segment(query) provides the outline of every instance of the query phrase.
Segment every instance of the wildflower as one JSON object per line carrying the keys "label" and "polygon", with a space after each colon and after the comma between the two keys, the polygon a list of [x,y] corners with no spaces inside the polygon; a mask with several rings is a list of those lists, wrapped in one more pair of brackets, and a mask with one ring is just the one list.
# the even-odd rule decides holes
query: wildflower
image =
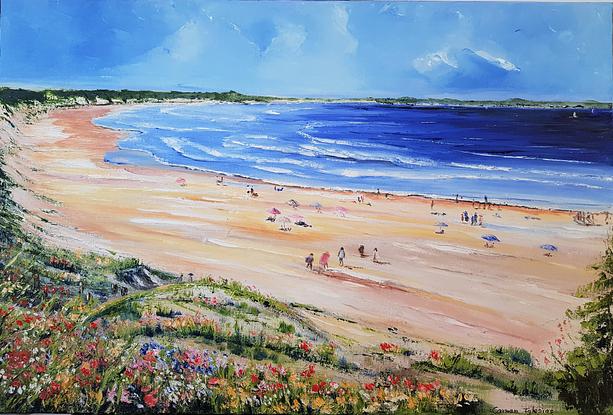
{"label": "wildflower", "polygon": [[94,321],[90,323],[89,327],[94,330],[97,329],[98,325],[95,321]]}
{"label": "wildflower", "polygon": [[144,402],[147,407],[152,408],[156,406],[158,399],[151,393],[149,393],[145,395],[143,400]]}
{"label": "wildflower", "polygon": [[404,379],[403,383],[406,388],[410,389],[414,389],[414,385],[412,381],[409,379]]}
{"label": "wildflower", "polygon": [[24,323],[20,320],[17,320],[16,322],[17,326],[22,327]]}
{"label": "wildflower", "polygon": [[116,385],[114,385],[113,388],[108,390],[107,392],[107,396],[106,398],[108,402],[113,403],[117,395],[116,390]]}
{"label": "wildflower", "polygon": [[217,385],[220,383],[220,379],[216,377],[214,377],[209,379],[208,383],[210,386]]}
{"label": "wildflower", "polygon": [[429,358],[437,362],[439,361],[441,357],[439,352],[435,350],[432,350],[429,355]]}
{"label": "wildflower", "polygon": [[308,378],[312,376],[315,372],[314,366],[313,364],[309,364],[308,368],[301,372],[301,376],[304,377]]}
{"label": "wildflower", "polygon": [[386,342],[384,342],[379,345],[381,350],[384,352],[389,352],[393,351],[397,348],[394,344]]}
{"label": "wildflower", "polygon": [[308,353],[311,351],[312,345],[309,343],[305,341],[301,341],[300,345],[299,343],[299,348],[305,352]]}
{"label": "wildflower", "polygon": [[259,377],[256,373],[252,373],[251,376],[251,382],[255,384],[259,383]]}
{"label": "wildflower", "polygon": [[370,391],[374,390],[375,384],[373,383],[367,383],[363,385],[365,390]]}
{"label": "wildflower", "polygon": [[131,403],[131,399],[130,399],[128,390],[124,389],[123,388],[120,400],[123,403],[131,404],[129,403]]}
{"label": "wildflower", "polygon": [[561,338],[557,338],[555,341],[555,342],[558,346],[561,345],[562,340]]}

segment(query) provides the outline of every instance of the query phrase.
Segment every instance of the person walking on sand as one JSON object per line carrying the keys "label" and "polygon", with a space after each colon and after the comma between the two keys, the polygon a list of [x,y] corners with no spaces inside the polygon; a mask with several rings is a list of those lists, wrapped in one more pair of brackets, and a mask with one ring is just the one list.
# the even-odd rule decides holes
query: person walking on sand
{"label": "person walking on sand", "polygon": [[434,210],[434,199],[431,200],[430,209],[431,211]]}
{"label": "person walking on sand", "polygon": [[319,264],[322,270],[324,270],[324,271],[328,269],[328,262],[330,255],[330,253],[326,251],[321,256],[319,262]]}
{"label": "person walking on sand", "polygon": [[359,253],[361,258],[364,258],[366,256],[365,253],[365,249],[364,245],[360,245],[358,249]]}
{"label": "person walking on sand", "polygon": [[345,256],[346,256],[345,251],[343,247],[340,247],[340,249],[337,256],[338,256],[339,263],[342,268],[344,266],[344,262]]}
{"label": "person walking on sand", "polygon": [[312,271],[313,269],[314,255],[315,254],[311,253],[305,258],[306,268]]}
{"label": "person walking on sand", "polygon": [[373,253],[373,262],[378,262],[378,249],[376,248],[374,248]]}

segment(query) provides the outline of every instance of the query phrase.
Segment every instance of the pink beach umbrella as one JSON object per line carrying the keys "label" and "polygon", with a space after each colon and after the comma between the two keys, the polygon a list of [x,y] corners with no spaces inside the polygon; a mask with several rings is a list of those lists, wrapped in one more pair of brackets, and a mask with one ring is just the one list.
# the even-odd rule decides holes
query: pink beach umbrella
{"label": "pink beach umbrella", "polygon": [[344,207],[340,206],[338,206],[337,208],[336,206],[336,211],[339,215],[344,216],[348,211],[348,209]]}
{"label": "pink beach umbrella", "polygon": [[266,212],[268,213],[275,216],[281,214],[281,211],[274,207],[270,209]]}
{"label": "pink beach umbrella", "polygon": [[290,215],[289,218],[295,223],[300,221],[304,221],[305,218],[301,215],[296,214],[294,215]]}
{"label": "pink beach umbrella", "polygon": [[180,177],[176,179],[176,183],[181,186],[185,186],[187,183],[185,179]]}

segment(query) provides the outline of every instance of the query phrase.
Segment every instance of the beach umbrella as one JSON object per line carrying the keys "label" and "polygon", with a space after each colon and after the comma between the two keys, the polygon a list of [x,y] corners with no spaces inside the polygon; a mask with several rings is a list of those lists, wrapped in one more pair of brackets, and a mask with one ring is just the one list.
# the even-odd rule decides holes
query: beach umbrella
{"label": "beach umbrella", "polygon": [[540,246],[541,249],[553,252],[558,250],[558,248],[554,245],[549,244],[545,244]]}
{"label": "beach umbrella", "polygon": [[275,216],[281,214],[281,211],[274,207],[273,207],[266,212]]}
{"label": "beach umbrella", "polygon": [[481,238],[489,242],[500,242],[500,241],[495,235],[489,234],[487,235],[483,235]]}
{"label": "beach umbrella", "polygon": [[341,216],[345,216],[345,215],[348,211],[348,209],[344,207],[340,206],[337,206],[335,210],[337,210],[335,211],[341,215]]}
{"label": "beach umbrella", "polygon": [[440,222],[436,224],[435,225],[435,226],[442,227],[449,227],[447,226],[449,225],[444,222]]}
{"label": "beach umbrella", "polygon": [[185,186],[187,182],[186,181],[185,179],[180,177],[176,179],[176,183],[180,185],[181,186]]}
{"label": "beach umbrella", "polygon": [[294,222],[304,221],[305,218],[301,215],[297,215],[298,214],[294,215],[290,215],[289,218]]}

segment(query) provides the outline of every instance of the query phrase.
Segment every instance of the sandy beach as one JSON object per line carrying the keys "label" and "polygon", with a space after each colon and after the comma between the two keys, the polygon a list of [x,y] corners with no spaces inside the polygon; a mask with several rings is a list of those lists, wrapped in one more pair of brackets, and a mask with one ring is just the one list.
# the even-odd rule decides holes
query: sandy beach
{"label": "sandy beach", "polygon": [[[11,167],[19,172],[24,189],[15,190],[15,199],[30,212],[30,221],[45,230],[43,237],[58,245],[81,250],[110,251],[141,258],[145,263],[177,273],[194,273],[196,278],[212,275],[246,282],[285,301],[310,304],[384,332],[389,327],[397,327],[400,335],[462,345],[513,344],[537,353],[554,337],[566,310],[582,303],[573,294],[578,287],[594,278],[589,266],[600,258],[608,226],[584,226],[574,223],[571,212],[495,206],[486,209],[464,202],[436,200],[432,211],[430,199],[287,187],[279,193],[271,184],[229,177],[219,186],[214,174],[154,166],[113,165],[104,162],[104,154],[115,149],[120,133],[95,126],[90,121],[120,107],[105,106],[53,111],[32,125],[24,125],[17,144],[21,148],[8,160]],[[312,227],[292,226],[292,231],[282,231],[279,224],[265,220],[274,206],[285,215],[301,215]],[[304,257],[314,252],[316,264],[324,251],[331,253],[330,270],[324,273],[306,271]],[[483,226],[472,226],[460,222],[461,211],[483,215]],[[494,234],[502,241],[493,248],[485,248],[482,234]],[[555,244],[560,249],[551,256],[545,256],[541,244]],[[340,267],[335,256],[342,245],[346,251],[345,267]],[[443,221],[449,225],[443,234],[437,234],[436,223]],[[372,262],[373,248],[378,248],[381,263]],[[358,246],[364,245],[367,257],[360,258]],[[253,197],[246,192],[249,184],[259,196]],[[296,209],[287,204],[291,198],[300,203]],[[323,205],[321,212],[310,206],[316,203]],[[364,203],[357,203],[357,196],[364,196]]]}

